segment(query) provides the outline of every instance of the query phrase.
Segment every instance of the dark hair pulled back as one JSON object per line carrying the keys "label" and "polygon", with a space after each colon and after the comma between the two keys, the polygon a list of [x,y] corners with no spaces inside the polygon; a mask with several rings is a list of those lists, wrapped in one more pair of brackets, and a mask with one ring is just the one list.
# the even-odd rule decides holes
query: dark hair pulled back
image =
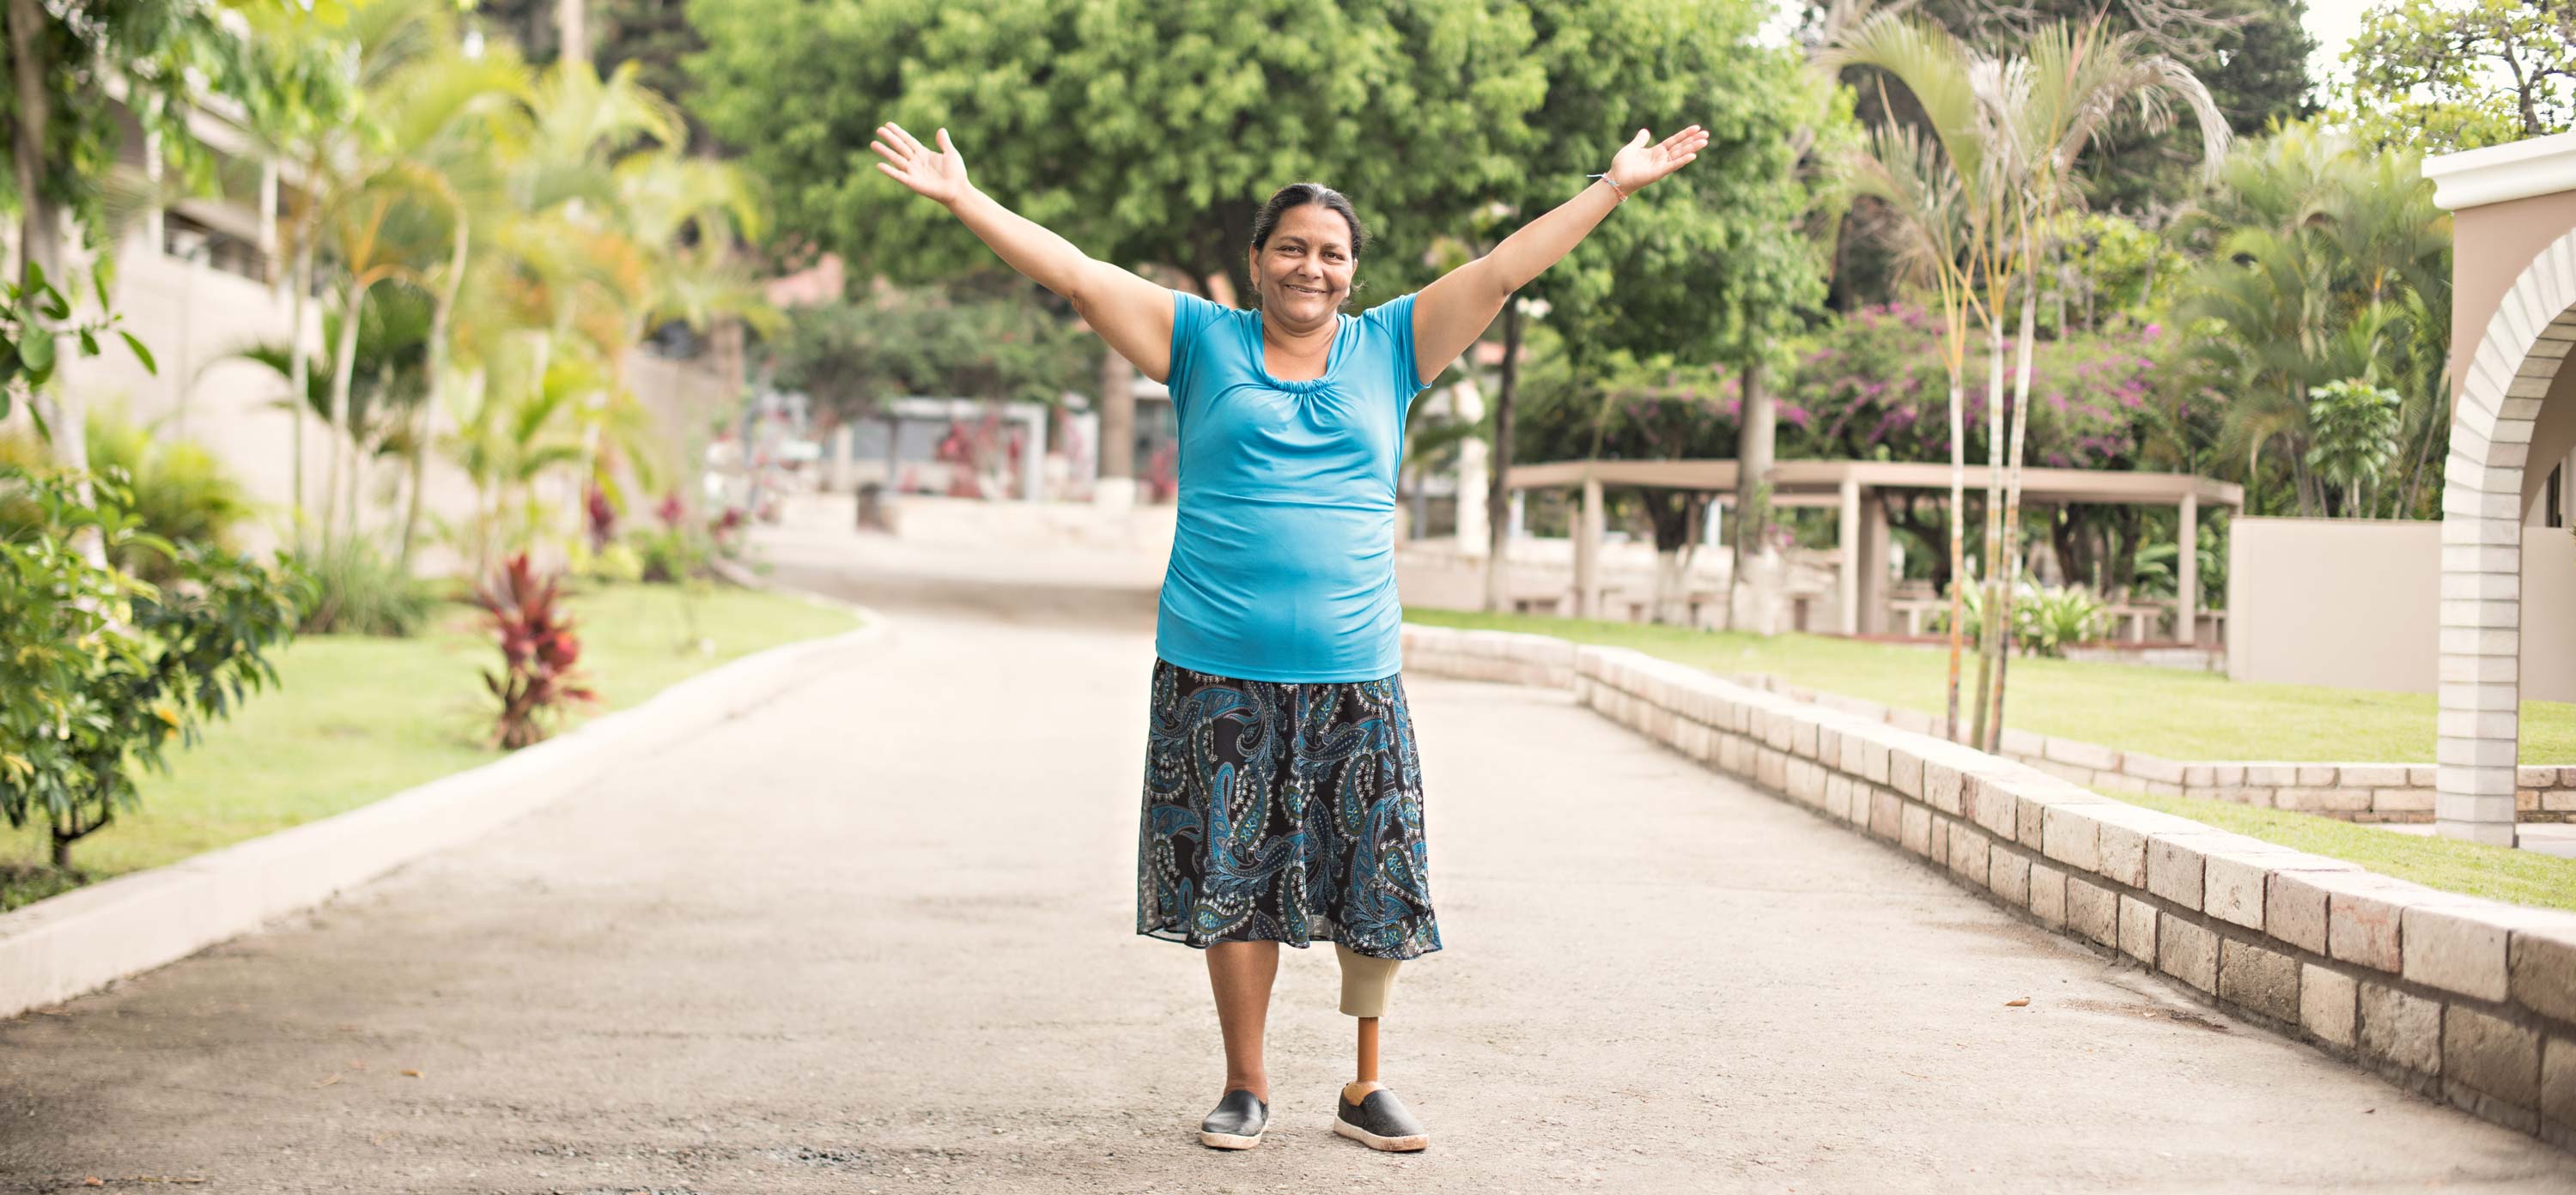
{"label": "dark hair pulled back", "polygon": [[[1341,216],[1350,230],[1352,255],[1355,262],[1365,250],[1369,237],[1352,204],[1346,196],[1330,187],[1315,182],[1297,182],[1283,187],[1273,194],[1257,212],[1253,221],[1250,248],[1256,254],[1265,248],[1279,221],[1288,211],[1310,204],[1319,204]],[[1361,287],[1355,283],[1352,289],[1354,297]]]}

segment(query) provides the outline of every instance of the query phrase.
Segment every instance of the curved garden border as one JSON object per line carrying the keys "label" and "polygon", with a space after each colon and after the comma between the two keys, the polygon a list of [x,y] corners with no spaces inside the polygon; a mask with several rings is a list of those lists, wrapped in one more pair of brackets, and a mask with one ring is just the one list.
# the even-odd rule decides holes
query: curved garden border
{"label": "curved garden border", "polygon": [[113,878],[0,914],[0,1018],[57,1003],[254,931],[273,918],[304,910],[428,854],[460,844],[574,791],[608,760],[658,754],[754,709],[812,675],[815,660],[872,644],[885,634],[885,620],[870,610],[857,609],[865,625],[841,635],[773,646],[676,683],[634,708],[608,714],[500,760],[428,782],[358,808],[173,863]]}

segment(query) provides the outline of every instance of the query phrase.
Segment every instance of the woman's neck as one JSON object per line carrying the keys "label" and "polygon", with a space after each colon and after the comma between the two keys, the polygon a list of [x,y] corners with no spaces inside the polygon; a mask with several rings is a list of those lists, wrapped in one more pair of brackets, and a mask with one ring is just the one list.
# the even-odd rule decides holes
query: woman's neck
{"label": "woman's neck", "polygon": [[1283,381],[1310,381],[1323,375],[1330,365],[1330,352],[1338,330],[1338,319],[1329,315],[1321,325],[1310,329],[1290,328],[1264,311],[1261,322],[1264,351],[1264,370]]}

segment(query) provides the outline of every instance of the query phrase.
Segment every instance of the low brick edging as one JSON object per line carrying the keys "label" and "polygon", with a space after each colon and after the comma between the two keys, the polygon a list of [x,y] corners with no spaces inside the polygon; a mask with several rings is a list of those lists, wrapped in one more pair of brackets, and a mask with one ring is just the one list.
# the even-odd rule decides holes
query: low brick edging
{"label": "low brick edging", "polygon": [[[2086,787],[2209,799],[2304,812],[2356,822],[2431,823],[2434,819],[2437,766],[2430,764],[2349,763],[2278,761],[2180,761],[2007,727],[1998,753]],[[1940,717],[1847,696],[1812,691],[1766,673],[1738,672],[1725,677],[1748,687],[1810,702],[1940,738]],[[2576,821],[2576,767],[2526,766],[2518,768],[2517,819],[2525,823]]]}
{"label": "low brick edging", "polygon": [[1746,780],[1904,850],[2041,925],[2175,978],[2201,999],[2369,1068],[2401,1086],[2567,1148],[2576,1148],[2576,914],[2527,908],[2435,890],[2095,794],[2060,776],[1856,713],[1769,692],[1625,649],[1589,647],[1543,636],[1405,625],[1405,668],[1414,672],[1571,689],[1579,701],[1711,768]]}
{"label": "low brick edging", "polygon": [[58,1003],[261,928],[269,920],[309,908],[425,855],[464,842],[576,790],[607,760],[649,755],[745,713],[803,679],[813,658],[874,643],[885,633],[882,617],[859,610],[867,622],[852,632],[768,648],[678,682],[633,708],[608,714],[488,764],[439,778],[345,812],[168,864],[78,888],[0,915],[0,1019]]}

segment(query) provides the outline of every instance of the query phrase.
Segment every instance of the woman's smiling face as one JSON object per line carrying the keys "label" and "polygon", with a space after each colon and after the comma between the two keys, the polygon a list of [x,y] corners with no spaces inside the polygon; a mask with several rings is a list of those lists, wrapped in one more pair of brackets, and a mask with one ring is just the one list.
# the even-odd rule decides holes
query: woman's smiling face
{"label": "woman's smiling face", "polygon": [[1321,203],[1308,203],[1283,212],[1266,243],[1252,254],[1252,274],[1263,311],[1288,324],[1309,326],[1329,320],[1349,297],[1356,261],[1351,228],[1341,215]]}

